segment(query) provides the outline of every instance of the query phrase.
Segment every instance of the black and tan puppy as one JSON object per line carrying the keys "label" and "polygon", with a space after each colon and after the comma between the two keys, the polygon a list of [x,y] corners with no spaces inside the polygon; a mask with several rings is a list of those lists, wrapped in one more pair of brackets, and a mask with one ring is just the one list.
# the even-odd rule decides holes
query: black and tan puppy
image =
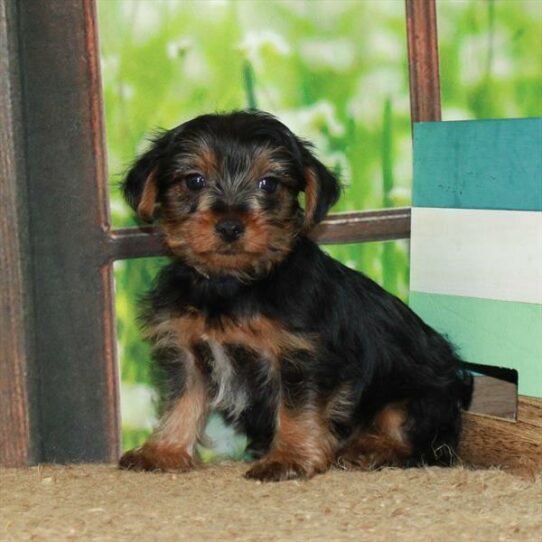
{"label": "black and tan puppy", "polygon": [[[245,476],[262,480],[304,479],[327,470],[334,463],[365,468],[384,466],[452,465],[461,429],[461,410],[469,405],[473,385],[448,342],[419,319],[408,307],[364,276],[327,257],[306,235],[336,201],[340,191],[337,180],[315,157],[308,146],[279,121],[266,113],[235,112],[230,114],[201,116],[155,138],[151,149],[137,160],[124,182],[125,197],[142,219],[158,221],[174,259],[161,273],[147,299],[143,317],[148,339],[154,344],[153,357],[164,379],[164,409],[159,426],[143,446],[125,454],[119,463],[123,468],[154,470],[186,470],[196,465],[195,450],[210,409],[217,409],[246,436],[257,459]],[[305,192],[305,209],[298,204],[299,192]]]}

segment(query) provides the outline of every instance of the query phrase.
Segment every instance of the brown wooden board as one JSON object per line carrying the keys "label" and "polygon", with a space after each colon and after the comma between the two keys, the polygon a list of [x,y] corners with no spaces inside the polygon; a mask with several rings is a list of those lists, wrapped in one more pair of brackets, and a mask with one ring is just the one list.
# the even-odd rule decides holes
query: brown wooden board
{"label": "brown wooden board", "polygon": [[[119,443],[117,383],[113,321],[111,266],[103,265],[108,219],[101,111],[101,94],[93,1],[69,0],[46,2],[6,2],[2,0],[4,14],[9,3],[9,32],[17,32],[18,50],[10,49],[10,72],[18,75],[11,80],[20,88],[16,102],[9,104],[13,111],[20,108],[24,122],[20,138],[13,138],[14,149],[6,151],[8,155],[19,157],[24,166],[2,161],[3,173],[11,177],[2,181],[2,190],[8,190],[7,215],[2,214],[3,228],[8,219],[13,230],[7,237],[12,243],[1,257],[7,261],[9,274],[2,277],[3,282],[14,281],[8,288],[2,283],[2,303],[6,295],[14,312],[6,326],[2,321],[2,333],[13,331],[13,341],[7,343],[12,360],[8,368],[14,387],[2,388],[2,404],[13,404],[14,414],[8,417],[3,409],[0,417],[20,444],[13,453],[2,443],[3,455],[12,463],[41,462],[108,461],[117,458]],[[22,380],[28,369],[32,369],[31,377],[36,379],[35,389],[25,395]],[[17,215],[15,188],[26,195],[26,210]],[[31,425],[35,454],[29,453],[22,444]],[[21,353],[25,339],[25,325],[34,347]],[[28,242],[16,244],[18,232],[24,232],[28,224]],[[2,129],[18,132],[14,116],[10,124]],[[28,268],[29,284],[25,284],[21,266]],[[36,413],[29,422],[29,412]]]}
{"label": "brown wooden board", "polygon": [[410,86],[411,122],[437,121],[441,120],[440,88],[437,22],[435,0],[406,0],[407,39]]}
{"label": "brown wooden board", "polygon": [[33,418],[28,398],[33,393],[32,386],[33,378],[31,328],[32,301],[29,292],[31,283],[28,262],[24,256],[29,251],[28,220],[26,208],[26,190],[24,184],[17,181],[24,175],[24,165],[21,154],[22,132],[21,134],[22,114],[18,97],[20,93],[20,76],[17,64],[12,60],[18,56],[17,36],[11,24],[16,17],[15,4],[7,0],[0,0],[0,111],[0,330],[0,464],[11,465],[21,465],[34,460],[36,441],[32,438]]}
{"label": "brown wooden board", "polygon": [[511,420],[515,420],[517,415],[517,384],[492,377],[479,375],[474,378],[474,390],[472,402],[468,412],[487,415]]}
{"label": "brown wooden board", "polygon": [[542,400],[523,396],[519,396],[518,401],[517,421],[513,422],[477,414],[465,413],[464,428],[459,454],[463,462],[476,467],[488,467],[497,466],[521,475],[531,475],[542,470]]}
{"label": "brown wooden board", "polygon": [[[391,208],[373,211],[364,211],[336,214],[331,215],[312,232],[311,237],[323,244],[340,244],[410,238],[410,208]],[[169,251],[163,242],[157,229],[150,226],[145,227],[120,229],[112,231],[108,240],[107,258],[114,259],[136,258],[168,255]]]}

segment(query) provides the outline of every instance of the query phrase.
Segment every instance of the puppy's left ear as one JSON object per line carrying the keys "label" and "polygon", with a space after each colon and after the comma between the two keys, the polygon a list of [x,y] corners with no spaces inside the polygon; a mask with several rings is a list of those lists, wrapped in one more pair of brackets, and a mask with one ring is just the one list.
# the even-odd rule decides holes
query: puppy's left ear
{"label": "puppy's left ear", "polygon": [[336,203],[340,196],[341,190],[341,186],[336,176],[319,161],[310,150],[310,146],[306,143],[299,141],[302,151],[305,184],[304,188],[305,196],[305,222],[304,226],[307,231],[324,219],[329,209]]}
{"label": "puppy's left ear", "polygon": [[125,198],[128,203],[136,212],[139,218],[147,222],[152,222],[158,195],[158,175],[160,162],[166,151],[173,135],[173,131],[169,131],[158,135],[153,139],[151,147],[148,151],[139,157],[132,166],[122,184],[122,190]]}

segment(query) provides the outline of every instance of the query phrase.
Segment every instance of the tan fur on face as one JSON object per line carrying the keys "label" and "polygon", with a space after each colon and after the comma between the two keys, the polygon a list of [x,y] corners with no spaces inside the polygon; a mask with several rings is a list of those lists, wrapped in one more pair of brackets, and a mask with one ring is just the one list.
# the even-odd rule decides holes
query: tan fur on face
{"label": "tan fur on face", "polygon": [[[217,154],[203,142],[195,141],[192,153],[184,156],[178,162],[178,182],[173,184],[166,192],[161,203],[162,218],[160,224],[165,234],[166,242],[173,253],[204,274],[225,273],[247,279],[267,273],[289,253],[295,237],[300,228],[294,189],[295,183],[288,172],[284,162],[273,155],[277,150],[266,147],[255,149],[252,156],[247,154],[245,166],[237,166],[241,171],[229,171],[228,159]],[[216,231],[216,223],[222,219],[238,219],[244,223],[245,231],[239,239],[232,243],[225,242]],[[273,196],[279,202],[272,210],[262,211],[262,204],[267,195],[257,188],[258,181],[268,175],[280,178],[281,183]],[[208,186],[195,193],[187,189],[184,177],[192,172],[199,172],[206,180]],[[213,211],[216,202],[220,210]]]}
{"label": "tan fur on face", "polygon": [[314,224],[314,215],[315,213],[318,195],[318,183],[316,174],[312,168],[308,167],[304,169],[305,183],[305,222],[304,226],[306,230],[310,229]]}
{"label": "tan fur on face", "polygon": [[146,179],[143,191],[142,196],[137,208],[137,213],[140,218],[145,221],[150,222],[152,221],[157,197],[157,172],[155,168]]}
{"label": "tan fur on face", "polygon": [[[268,272],[273,264],[283,259],[290,250],[293,238],[294,227],[292,220],[286,220],[278,225],[269,223],[261,214],[251,213],[220,215],[207,211],[201,211],[178,223],[167,222],[163,224],[167,243],[174,254],[182,257],[195,267],[211,272],[229,271],[250,272]],[[226,246],[216,233],[215,228],[217,221],[223,217],[241,219],[245,226],[245,232],[239,240]]]}

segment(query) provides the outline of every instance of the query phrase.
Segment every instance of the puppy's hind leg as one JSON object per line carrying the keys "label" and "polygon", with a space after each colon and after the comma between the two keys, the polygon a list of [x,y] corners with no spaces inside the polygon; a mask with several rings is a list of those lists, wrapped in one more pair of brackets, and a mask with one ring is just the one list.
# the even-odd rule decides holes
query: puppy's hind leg
{"label": "puppy's hind leg", "polygon": [[195,467],[195,446],[202,433],[208,412],[208,402],[206,382],[196,366],[191,355],[184,366],[187,371],[185,378],[184,391],[175,398],[171,399],[158,427],[143,446],[127,452],[121,457],[119,464],[122,469],[154,471],[184,471]]}
{"label": "puppy's hind leg", "polygon": [[374,469],[386,466],[406,466],[412,455],[412,446],[409,441],[406,429],[407,414],[404,403],[393,403],[382,409],[375,417],[370,428],[354,434],[340,449],[336,455],[336,463],[339,467],[348,468]]}

